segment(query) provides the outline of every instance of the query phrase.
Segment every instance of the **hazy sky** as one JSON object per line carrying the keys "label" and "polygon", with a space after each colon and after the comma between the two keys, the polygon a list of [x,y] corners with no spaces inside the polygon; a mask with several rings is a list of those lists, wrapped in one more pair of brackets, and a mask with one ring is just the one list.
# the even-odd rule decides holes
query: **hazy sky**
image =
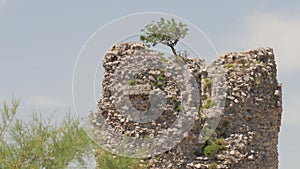
{"label": "hazy sky", "polygon": [[190,1],[159,0],[147,1],[140,0],[118,1],[111,1],[103,2],[99,1],[53,0],[49,1],[33,0],[0,0],[0,100],[10,99],[13,94],[21,100],[20,117],[27,117],[31,111],[38,110],[48,115],[58,116],[69,110],[73,111],[72,92],[72,76],[75,63],[80,50],[91,35],[102,26],[122,16],[139,12],[161,12],[173,14],[188,20],[202,30],[211,40],[220,54],[231,51],[241,51],[261,47],[270,47],[274,48],[278,66],[278,78],[283,84],[284,109],[279,148],[280,152],[280,169],[297,169],[300,137],[300,116],[298,112],[300,108],[299,99],[300,73],[299,59],[300,49],[300,1],[258,0],[232,1],[202,1],[198,0]]}

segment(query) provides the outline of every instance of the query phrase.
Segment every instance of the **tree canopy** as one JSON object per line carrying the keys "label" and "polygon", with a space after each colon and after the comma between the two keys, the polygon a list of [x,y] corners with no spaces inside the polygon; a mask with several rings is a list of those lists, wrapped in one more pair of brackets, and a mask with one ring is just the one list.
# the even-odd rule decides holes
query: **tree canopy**
{"label": "tree canopy", "polygon": [[153,20],[152,23],[147,25],[142,29],[141,30],[144,34],[140,36],[140,40],[149,45],[149,44],[153,46],[158,45],[156,44],[160,43],[169,47],[170,47],[174,55],[177,55],[177,51],[176,51],[175,47],[179,40],[187,35],[188,31],[188,29],[187,25],[181,22],[177,23],[174,18],[167,20],[161,17],[160,21],[156,22],[156,24]]}

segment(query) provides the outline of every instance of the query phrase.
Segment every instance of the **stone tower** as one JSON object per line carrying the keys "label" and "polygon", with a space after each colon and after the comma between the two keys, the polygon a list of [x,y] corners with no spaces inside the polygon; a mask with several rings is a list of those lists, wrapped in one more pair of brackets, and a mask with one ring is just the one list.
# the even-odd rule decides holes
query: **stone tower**
{"label": "stone tower", "polygon": [[[277,80],[277,72],[274,54],[272,48],[259,48],[259,49],[242,52],[227,53],[221,56],[211,65],[206,67],[203,60],[185,58],[184,63],[191,72],[199,85],[199,92],[200,96],[199,105],[199,116],[195,118],[195,123],[189,132],[180,143],[170,150],[164,153],[159,158],[148,159],[149,163],[148,168],[168,168],[172,169],[197,168],[211,168],[254,169],[258,168],[265,169],[273,169],[278,168],[278,134],[280,129],[282,108],[281,84]],[[111,92],[111,87],[112,79],[116,70],[123,58],[130,57],[134,57],[134,53],[145,48],[142,43],[126,43],[114,45],[106,54],[103,60],[104,72],[104,79],[102,85],[102,94],[98,105],[99,111],[96,115],[93,126],[102,125],[97,122],[97,115],[102,114],[105,118],[106,122],[122,134],[132,137],[154,137],[157,131],[169,127],[168,123],[172,123],[176,117],[176,113],[183,98],[180,97],[180,91],[171,82],[172,80],[168,73],[161,70],[151,70],[143,74],[138,75],[134,81],[130,81],[131,85],[140,84],[147,85],[152,84],[145,89],[150,90],[158,89],[168,92],[164,89],[171,87],[164,84],[171,84],[173,95],[169,96],[166,108],[162,116],[154,123],[137,124],[120,115],[116,110]],[[204,125],[205,120],[207,120],[206,113],[214,105],[213,94],[217,89],[212,77],[210,75],[209,68],[222,68],[224,72],[226,91],[224,94],[225,100],[219,122],[209,142],[199,142],[199,135]],[[131,103],[139,110],[147,110],[149,107],[147,100],[148,95],[144,93],[132,93],[130,95]],[[219,147],[214,153],[203,152],[208,150],[207,146],[215,146]],[[145,76],[154,78],[154,80],[145,80]]]}

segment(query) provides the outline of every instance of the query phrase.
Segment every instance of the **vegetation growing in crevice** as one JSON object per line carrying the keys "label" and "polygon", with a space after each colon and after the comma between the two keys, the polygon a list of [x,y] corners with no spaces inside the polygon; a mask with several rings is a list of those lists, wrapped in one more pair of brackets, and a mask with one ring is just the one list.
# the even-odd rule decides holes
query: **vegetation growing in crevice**
{"label": "vegetation growing in crevice", "polygon": [[164,69],[160,69],[159,70],[161,73],[165,73],[167,71]]}
{"label": "vegetation growing in crevice", "polygon": [[206,102],[202,107],[202,109],[208,109],[212,107],[215,103],[210,99],[210,98],[206,100]]}
{"label": "vegetation growing in crevice", "polygon": [[172,96],[172,101],[175,102],[177,101],[177,96],[175,95]]}
{"label": "vegetation growing in crevice", "polygon": [[212,86],[212,82],[209,78],[205,78],[204,81],[204,88],[207,88]]}
{"label": "vegetation growing in crevice", "polygon": [[261,83],[261,78],[260,77],[256,77],[255,80],[256,85],[260,85]]}
{"label": "vegetation growing in crevice", "polygon": [[127,81],[128,85],[131,85],[132,86],[137,84],[137,80],[135,79],[130,79],[129,81],[128,79],[128,83]]}
{"label": "vegetation growing in crevice", "polygon": [[200,120],[204,122],[207,118],[207,116],[205,116],[202,112],[201,114],[201,109],[198,113],[198,118],[199,116]]}
{"label": "vegetation growing in crevice", "polygon": [[162,87],[163,86],[163,82],[161,81],[157,81],[157,85],[158,87]]}
{"label": "vegetation growing in crevice", "polygon": [[233,68],[234,66],[234,64],[230,63],[226,64],[222,67],[229,69],[227,68]]}
{"label": "vegetation growing in crevice", "polygon": [[212,139],[208,139],[206,143],[207,144],[204,148],[203,154],[206,156],[213,156],[220,150],[226,149],[226,146],[223,138],[219,138],[214,141]]}
{"label": "vegetation growing in crevice", "polygon": [[163,81],[164,79],[164,77],[160,75],[158,76],[157,77],[157,81]]}
{"label": "vegetation growing in crevice", "polygon": [[185,108],[181,105],[178,105],[176,108],[176,111],[181,111]]}
{"label": "vegetation growing in crevice", "polygon": [[205,94],[201,96],[200,99],[200,100],[204,101],[204,100],[208,99],[208,96]]}
{"label": "vegetation growing in crevice", "polygon": [[215,163],[211,163],[209,167],[209,169],[217,169],[217,164]]}

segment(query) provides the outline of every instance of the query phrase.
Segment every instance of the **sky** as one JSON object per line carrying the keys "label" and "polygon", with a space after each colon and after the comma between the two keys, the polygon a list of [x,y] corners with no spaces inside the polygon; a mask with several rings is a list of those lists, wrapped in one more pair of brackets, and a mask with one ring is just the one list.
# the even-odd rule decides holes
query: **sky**
{"label": "sky", "polygon": [[[160,1],[156,0],[150,1],[137,0],[123,1],[105,1],[53,0],[49,1],[31,0],[0,0],[0,100],[8,100],[13,96],[20,99],[21,104],[18,115],[22,118],[27,118],[32,111],[39,111],[46,115],[59,119],[68,111],[74,112],[72,93],[72,81],[74,68],[78,56],[86,41],[100,28],[112,21],[127,15],[144,12],[160,12],[172,14],[185,19],[201,29],[213,43],[219,54],[232,51],[241,51],[263,47],[274,47],[277,65],[279,81],[283,83],[283,113],[279,144],[280,169],[297,169],[300,137],[300,115],[298,111],[300,107],[299,89],[300,81],[297,77],[300,73],[300,59],[298,55],[300,51],[299,43],[300,37],[300,1],[258,0],[199,1],[201,0],[181,1],[168,0]],[[99,55],[99,62],[103,59]]]}

